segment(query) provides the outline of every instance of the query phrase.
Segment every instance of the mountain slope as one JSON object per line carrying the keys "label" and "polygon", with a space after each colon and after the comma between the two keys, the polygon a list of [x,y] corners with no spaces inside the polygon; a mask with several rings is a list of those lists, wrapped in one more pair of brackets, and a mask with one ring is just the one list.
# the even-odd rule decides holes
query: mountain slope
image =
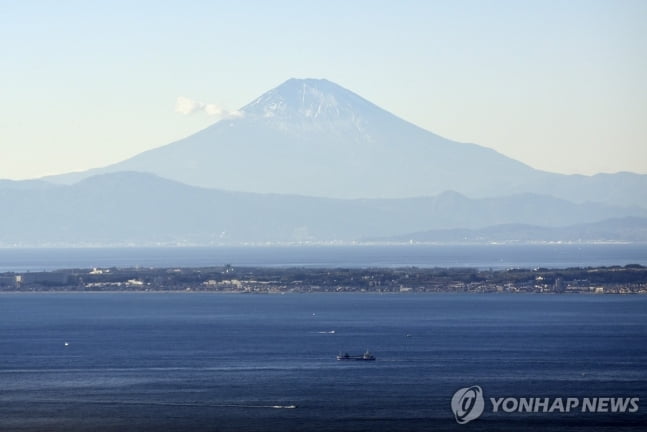
{"label": "mountain slope", "polygon": [[496,188],[507,185],[509,175],[523,172],[528,168],[491,150],[472,145],[453,143],[401,120],[349,91],[325,80],[296,80],[292,79],[242,108],[243,117],[223,120],[196,134],[166,146],[146,152],[98,172],[125,170],[147,172],[193,185],[229,190],[262,193],[281,193],[344,198],[403,197],[435,194],[447,190],[461,190],[467,187],[466,174],[487,175]]}
{"label": "mountain slope", "polygon": [[631,174],[588,176],[568,176],[542,172],[481,146],[450,141],[396,117],[355,94],[327,80],[291,79],[240,109],[242,116],[222,120],[195,134],[165,146],[142,153],[122,162],[101,169],[48,178],[52,181],[70,183],[94,174],[119,171],[135,171],[151,173],[192,185],[236,191],[291,194],[341,198],[398,198],[434,195],[451,189],[473,197],[497,196],[528,192],[550,195],[577,202],[591,201],[647,207],[647,176]]}
{"label": "mountain slope", "polygon": [[61,185],[47,189],[31,188],[0,187],[0,200],[11,203],[11,212],[0,212],[0,245],[103,245],[126,244],[150,245],[161,244],[235,244],[250,242],[352,241],[366,237],[391,236],[406,232],[460,227],[478,228],[499,223],[517,223],[550,226],[596,221],[628,214],[647,218],[647,211],[594,204],[575,204],[549,197],[529,194],[498,198],[474,200],[453,192],[448,192],[429,198],[354,200],[318,198],[288,195],[237,193],[193,187],[148,174],[128,172],[94,176],[71,186]]}

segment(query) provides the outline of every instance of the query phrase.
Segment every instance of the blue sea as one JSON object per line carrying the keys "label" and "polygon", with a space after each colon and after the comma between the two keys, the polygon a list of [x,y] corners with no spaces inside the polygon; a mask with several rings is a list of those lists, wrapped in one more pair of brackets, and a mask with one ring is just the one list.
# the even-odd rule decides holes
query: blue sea
{"label": "blue sea", "polygon": [[290,246],[236,247],[82,248],[38,248],[34,249],[16,248],[0,248],[0,272],[48,271],[57,269],[107,267],[195,267],[218,266],[229,264],[236,266],[296,267],[343,267],[347,268],[376,267],[469,267],[482,269],[525,268],[558,268],[636,264],[647,265],[647,244],[545,244],[523,245],[502,244],[498,245],[441,245],[341,246]]}
{"label": "blue sea", "polygon": [[[259,295],[188,293],[16,293],[0,295],[0,431],[498,431],[645,431],[647,425],[647,296],[477,294],[307,294]],[[492,413],[488,397],[640,397],[637,413]],[[484,414],[466,425],[457,424],[449,401],[459,388],[480,385],[487,400]],[[335,360],[340,350],[359,355],[368,349],[378,358],[373,362],[348,362]]]}

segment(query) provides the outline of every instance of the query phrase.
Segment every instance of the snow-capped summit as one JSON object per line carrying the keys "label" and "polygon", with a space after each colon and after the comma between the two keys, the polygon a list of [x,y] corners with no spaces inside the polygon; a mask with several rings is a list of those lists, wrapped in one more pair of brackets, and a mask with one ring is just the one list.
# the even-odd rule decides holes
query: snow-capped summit
{"label": "snow-capped summit", "polygon": [[287,132],[300,133],[304,130],[319,131],[326,129],[339,133],[349,133],[362,135],[367,139],[371,138],[365,133],[369,123],[374,122],[376,116],[383,115],[392,116],[373,104],[350,91],[325,79],[298,79],[292,78],[279,86],[265,93],[244,107],[240,110],[247,119],[261,120],[271,127]]}
{"label": "snow-capped summit", "polygon": [[241,109],[248,115],[259,115],[265,117],[286,116],[290,117],[319,118],[325,117],[329,119],[342,118],[346,115],[353,115],[356,110],[364,109],[368,106],[377,107],[353,93],[325,79],[298,79],[292,78],[281,85],[265,93]]}

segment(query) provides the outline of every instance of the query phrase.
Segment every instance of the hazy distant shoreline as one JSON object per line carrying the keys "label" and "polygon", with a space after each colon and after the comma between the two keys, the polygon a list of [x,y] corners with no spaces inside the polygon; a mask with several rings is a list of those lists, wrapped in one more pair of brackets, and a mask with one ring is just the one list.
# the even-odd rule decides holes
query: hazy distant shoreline
{"label": "hazy distant shoreline", "polygon": [[128,243],[93,243],[83,244],[75,243],[35,244],[16,244],[10,245],[0,243],[0,250],[38,250],[69,249],[73,250],[84,249],[153,249],[232,248],[248,249],[259,248],[316,248],[343,247],[347,248],[376,247],[466,247],[475,246],[479,247],[516,246],[583,246],[606,245],[640,245],[647,246],[647,241],[604,240],[588,241],[467,241],[460,242],[453,241],[403,241],[348,241],[272,242],[216,243],[211,244],[197,243],[140,243],[136,244]]}

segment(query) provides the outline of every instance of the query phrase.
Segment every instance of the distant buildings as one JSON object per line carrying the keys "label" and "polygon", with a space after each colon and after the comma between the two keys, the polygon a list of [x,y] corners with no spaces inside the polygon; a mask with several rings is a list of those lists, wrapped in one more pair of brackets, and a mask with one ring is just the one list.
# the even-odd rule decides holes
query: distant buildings
{"label": "distant buildings", "polygon": [[279,269],[259,267],[235,268],[230,266],[195,269],[126,268],[71,270],[47,272],[9,273],[0,274],[0,291],[195,291],[251,293],[322,292],[351,292],[398,293],[433,292],[489,293],[548,293],[613,294],[647,293],[647,267],[635,265],[606,267],[557,269],[516,269],[496,271],[460,268],[392,268],[348,269],[290,268]]}

